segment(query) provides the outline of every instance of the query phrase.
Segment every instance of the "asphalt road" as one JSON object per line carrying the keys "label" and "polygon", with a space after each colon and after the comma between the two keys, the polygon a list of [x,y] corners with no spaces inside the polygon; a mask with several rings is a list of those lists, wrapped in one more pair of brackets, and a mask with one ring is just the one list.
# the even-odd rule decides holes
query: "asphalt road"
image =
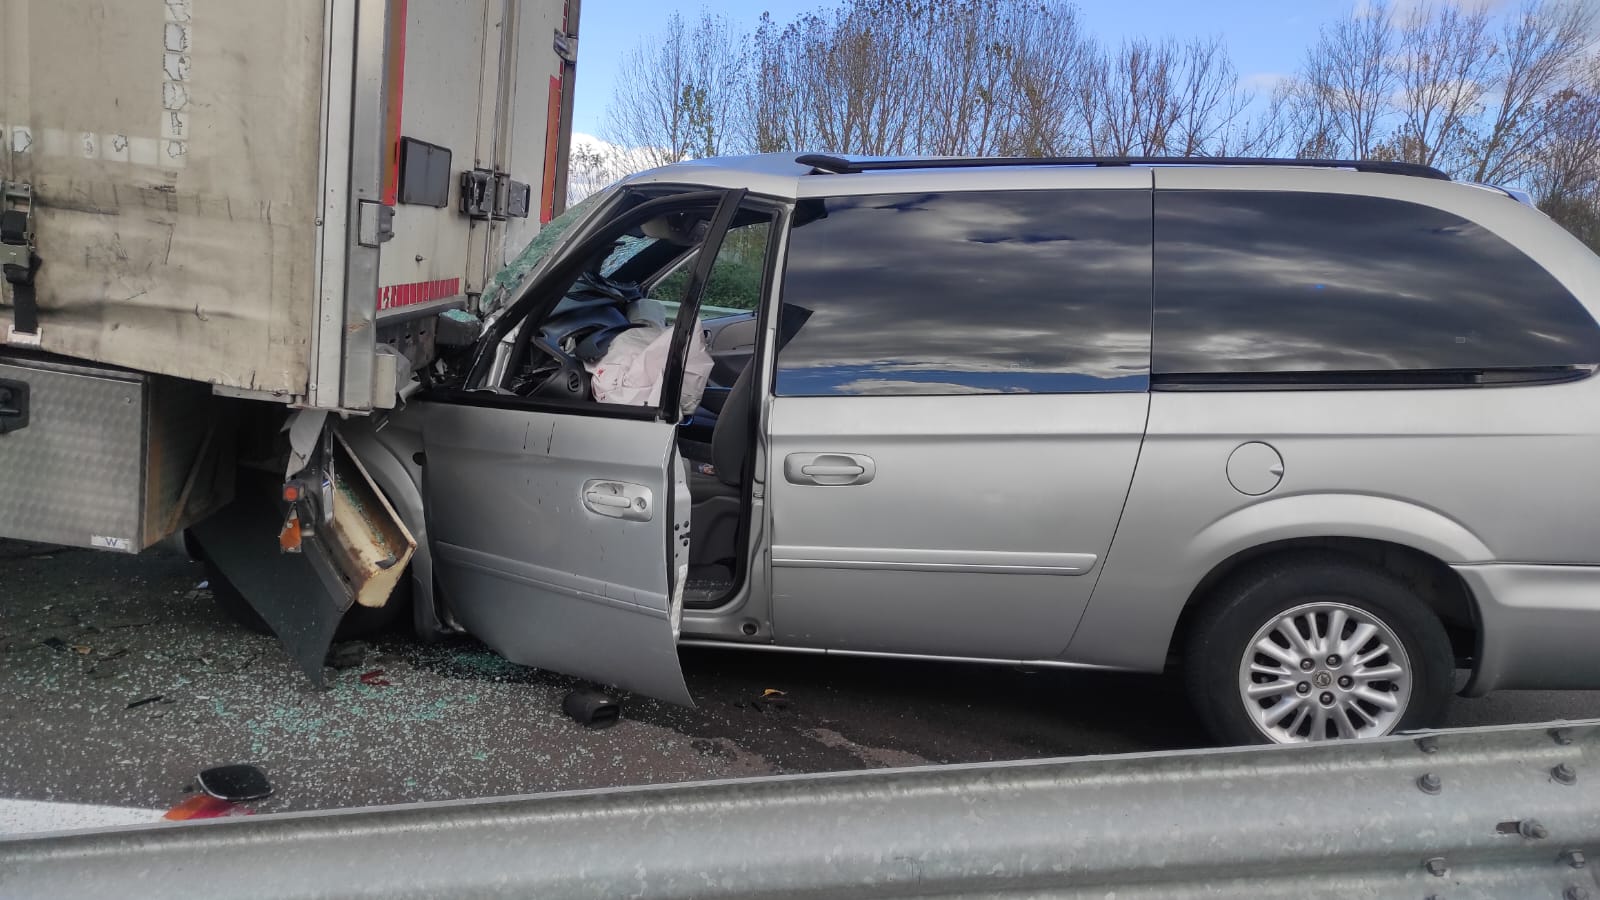
{"label": "asphalt road", "polygon": [[[430,646],[400,636],[367,646],[326,691],[311,688],[271,641],[225,621],[199,586],[205,574],[190,561],[160,554],[137,557],[0,543],[0,797],[166,809],[195,792],[195,773],[210,766],[247,761],[265,769],[277,791],[259,810],[314,809],[754,775],[1168,749],[1206,744],[1173,679],[1049,671],[1035,673],[954,665],[825,658],[739,651],[685,650],[682,663],[699,706],[693,710],[626,697],[623,722],[608,730],[586,730],[563,715],[559,703],[573,683],[564,677],[511,665],[470,640]],[[1449,725],[1472,725],[1600,716],[1600,692],[1528,692],[1454,701]],[[784,692],[780,703],[762,699],[768,689]]]}

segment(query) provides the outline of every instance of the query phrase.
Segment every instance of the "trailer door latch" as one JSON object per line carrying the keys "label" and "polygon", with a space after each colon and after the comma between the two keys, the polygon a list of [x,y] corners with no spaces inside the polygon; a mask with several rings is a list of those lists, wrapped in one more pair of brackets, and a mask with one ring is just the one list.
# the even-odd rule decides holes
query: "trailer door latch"
{"label": "trailer door latch", "polygon": [[512,180],[508,173],[485,169],[475,169],[460,173],[460,212],[475,220],[504,220],[510,217],[527,218],[531,203],[531,188],[529,184]]}
{"label": "trailer door latch", "polygon": [[29,423],[29,386],[27,382],[21,381],[0,379],[0,435],[26,428]]}

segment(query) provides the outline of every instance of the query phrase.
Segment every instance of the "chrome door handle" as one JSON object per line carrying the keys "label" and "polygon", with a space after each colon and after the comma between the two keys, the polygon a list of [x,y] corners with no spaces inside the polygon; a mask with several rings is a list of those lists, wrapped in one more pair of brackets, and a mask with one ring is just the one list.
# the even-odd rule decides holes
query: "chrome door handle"
{"label": "chrome door handle", "polygon": [[872,458],[863,454],[824,452],[826,453],[801,453],[791,454],[785,458],[784,469],[786,480],[794,484],[820,486],[837,486],[869,484],[875,477],[875,464]]}
{"label": "chrome door handle", "polygon": [[649,521],[653,515],[653,495],[651,489],[643,485],[599,479],[587,481],[583,486],[582,495],[585,507],[590,511],[601,516],[632,521]]}

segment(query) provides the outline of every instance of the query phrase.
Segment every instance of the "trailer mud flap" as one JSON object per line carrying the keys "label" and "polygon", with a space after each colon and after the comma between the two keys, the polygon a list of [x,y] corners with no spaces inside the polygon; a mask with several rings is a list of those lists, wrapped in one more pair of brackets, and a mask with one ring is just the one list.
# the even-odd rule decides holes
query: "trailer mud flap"
{"label": "trailer mud flap", "polygon": [[283,553],[274,537],[285,524],[285,507],[279,499],[282,485],[269,475],[250,474],[235,503],[191,530],[202,551],[272,630],[291,657],[317,686],[325,686],[325,659],[341,621],[355,603],[365,607],[384,607],[406,574],[417,543],[340,436],[330,434],[314,465],[301,475],[301,481],[327,481],[328,515],[308,504],[298,539],[298,552]]}
{"label": "trailer mud flap", "polygon": [[236,501],[190,530],[203,553],[268,625],[293,660],[318,687],[326,687],[324,662],[341,619],[353,601],[320,538],[305,538],[301,554],[281,554],[273,537],[282,523],[283,514],[276,501],[276,480],[268,478],[264,484],[241,484]]}

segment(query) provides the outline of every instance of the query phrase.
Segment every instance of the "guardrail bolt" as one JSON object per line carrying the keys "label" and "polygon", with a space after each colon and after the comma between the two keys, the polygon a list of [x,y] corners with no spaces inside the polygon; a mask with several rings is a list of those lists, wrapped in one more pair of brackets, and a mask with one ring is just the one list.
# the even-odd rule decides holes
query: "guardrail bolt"
{"label": "guardrail bolt", "polygon": [[1584,854],[1581,850],[1571,849],[1562,854],[1562,858],[1571,868],[1578,869],[1583,869],[1586,865],[1586,858]]}
{"label": "guardrail bolt", "polygon": [[1570,766],[1564,763],[1556,765],[1551,771],[1551,776],[1557,782],[1564,785],[1571,785],[1576,783],[1577,777],[1576,771]]}
{"label": "guardrail bolt", "polygon": [[1437,857],[1425,860],[1423,864],[1424,869],[1431,875],[1438,877],[1443,877],[1447,875],[1449,870],[1443,857]]}
{"label": "guardrail bolt", "polygon": [[1421,752],[1429,754],[1436,753],[1438,749],[1438,741],[1436,737],[1430,735],[1417,738],[1416,745]]}
{"label": "guardrail bolt", "polygon": [[1590,900],[1591,896],[1591,892],[1587,889],[1581,886],[1574,885],[1567,888],[1563,894],[1564,900]]}
{"label": "guardrail bolt", "polygon": [[1418,778],[1416,783],[1418,788],[1423,792],[1432,795],[1439,794],[1442,789],[1442,781],[1439,776],[1433,773],[1426,773]]}
{"label": "guardrail bolt", "polygon": [[1555,728],[1548,731],[1554,742],[1560,745],[1567,745],[1573,743],[1573,739],[1572,730],[1568,728]]}
{"label": "guardrail bolt", "polygon": [[1519,821],[1517,825],[1518,833],[1525,838],[1536,839],[1543,839],[1548,837],[1549,833],[1546,827],[1536,820],[1531,818]]}

